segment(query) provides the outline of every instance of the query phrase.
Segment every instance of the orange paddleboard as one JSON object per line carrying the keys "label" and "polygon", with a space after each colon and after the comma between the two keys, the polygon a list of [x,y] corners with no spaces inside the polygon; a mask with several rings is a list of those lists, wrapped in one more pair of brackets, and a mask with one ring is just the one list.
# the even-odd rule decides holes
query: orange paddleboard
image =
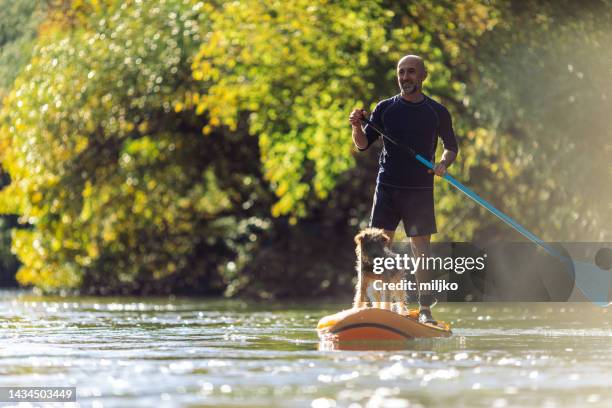
{"label": "orange paddleboard", "polygon": [[438,321],[437,325],[418,323],[418,310],[410,310],[405,316],[392,311],[378,308],[356,308],[339,312],[335,314],[323,317],[318,323],[317,331],[321,340],[328,342],[377,342],[382,340],[401,341],[417,338],[450,337],[452,333],[448,324]]}

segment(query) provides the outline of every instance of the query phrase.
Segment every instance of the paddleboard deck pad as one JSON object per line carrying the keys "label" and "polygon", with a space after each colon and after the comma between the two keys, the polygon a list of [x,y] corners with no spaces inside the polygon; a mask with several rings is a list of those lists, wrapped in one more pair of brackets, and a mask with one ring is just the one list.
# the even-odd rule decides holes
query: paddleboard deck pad
{"label": "paddleboard deck pad", "polygon": [[321,341],[344,342],[400,341],[418,338],[451,337],[452,333],[448,324],[440,321],[435,324],[426,324],[418,322],[418,310],[412,308],[407,314],[401,314],[388,310],[377,308],[354,308],[321,318],[316,329]]}

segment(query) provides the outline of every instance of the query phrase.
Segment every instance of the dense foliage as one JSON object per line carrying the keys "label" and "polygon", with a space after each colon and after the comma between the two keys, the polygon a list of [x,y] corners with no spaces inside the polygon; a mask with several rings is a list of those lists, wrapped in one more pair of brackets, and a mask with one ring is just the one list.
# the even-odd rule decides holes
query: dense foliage
{"label": "dense foliage", "polygon": [[505,207],[521,209],[517,215],[525,225],[534,226],[547,240],[572,241],[612,241],[612,235],[612,198],[609,186],[612,179],[611,155],[612,151],[612,89],[612,57],[607,45],[612,39],[609,23],[612,18],[612,3],[605,0],[592,0],[579,2],[568,1],[527,1],[514,4],[505,12],[503,23],[485,36],[477,60],[478,74],[473,93],[480,120],[498,135],[500,150],[505,151],[518,174],[512,183],[502,183],[495,190],[495,195],[507,197]]}
{"label": "dense foliage", "polygon": [[[397,93],[394,66],[406,52],[424,56],[430,73],[425,92],[449,106],[461,144],[461,157],[451,172],[502,208],[521,217],[535,198],[520,187],[532,179],[543,192],[553,170],[536,177],[534,157],[524,153],[531,143],[544,143],[543,149],[553,156],[557,145],[540,140],[537,114],[513,127],[522,116],[508,109],[520,98],[522,86],[533,88],[534,84],[513,81],[520,66],[511,57],[514,26],[522,26],[521,39],[539,47],[537,38],[558,33],[536,25],[508,3],[495,4],[482,0],[415,2],[343,0],[204,2],[193,0],[126,1],[80,1],[58,3],[63,8],[45,23],[30,62],[18,76],[1,112],[0,149],[3,168],[10,173],[12,183],[0,193],[2,212],[16,215],[31,228],[14,231],[13,247],[23,264],[17,280],[50,291],[73,289],[95,293],[198,292],[235,294],[245,292],[264,297],[326,294],[349,288],[353,274],[352,234],[367,221],[376,169],[376,148],[362,154],[354,153],[347,118],[354,106],[372,108],[377,101]],[[436,183],[440,239],[467,240],[499,234],[505,228],[443,183]],[[541,206],[528,221],[547,233]],[[604,39],[594,34],[592,46]],[[563,222],[552,231],[561,231],[568,224]],[[580,211],[580,207],[567,206],[565,211]],[[596,227],[600,219],[594,216],[589,221]],[[540,112],[535,101],[530,110]]]}
{"label": "dense foliage", "polygon": [[[41,2],[34,0],[24,0],[16,2],[11,0],[0,0],[0,56],[0,106],[2,106],[2,99],[7,94],[20,70],[28,62],[37,32],[37,28],[46,15],[46,2]],[[9,286],[16,285],[14,276],[19,265],[15,255],[11,253],[11,230],[18,226],[16,216],[11,214],[0,216],[0,286]],[[0,167],[0,189],[10,183],[9,176]]]}
{"label": "dense foliage", "polygon": [[[206,237],[207,230],[226,230],[233,225],[221,225],[217,216],[231,204],[227,194],[219,189],[214,174],[208,168],[215,147],[206,145],[197,122],[173,111],[175,102],[184,98],[190,82],[190,57],[196,46],[201,14],[187,2],[172,2],[149,5],[116,2],[103,7],[94,5],[83,12],[77,26],[69,34],[50,28],[40,42],[30,64],[24,70],[7,100],[2,131],[3,163],[14,182],[3,192],[2,201],[5,211],[15,211],[36,228],[15,232],[14,248],[24,264],[17,276],[21,284],[34,284],[46,290],[81,287],[93,291],[165,290],[167,277],[181,276],[180,286],[196,286],[201,279],[207,289],[215,284],[203,275],[215,267],[215,257],[222,257],[226,244],[220,241],[219,233]],[[207,251],[209,256],[194,259],[198,251]]]}

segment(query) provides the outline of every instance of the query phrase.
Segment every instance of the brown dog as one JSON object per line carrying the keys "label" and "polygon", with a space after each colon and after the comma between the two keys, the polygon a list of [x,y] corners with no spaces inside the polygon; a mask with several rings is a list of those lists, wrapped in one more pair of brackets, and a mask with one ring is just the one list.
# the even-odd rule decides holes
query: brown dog
{"label": "brown dog", "polygon": [[[373,306],[385,309],[392,310],[395,303],[397,313],[403,313],[406,309],[406,290],[396,290],[382,289],[381,287],[383,283],[394,283],[399,284],[405,277],[405,272],[397,269],[385,269],[380,273],[374,273],[374,263],[375,258],[395,258],[396,254],[388,248],[390,240],[382,229],[372,228],[366,228],[356,235],[355,239],[356,247],[358,280],[356,286],[356,291],[353,306],[355,308],[368,307],[368,297]],[[377,283],[378,291],[374,286],[374,281],[382,281]],[[371,288],[370,294],[367,290]]]}

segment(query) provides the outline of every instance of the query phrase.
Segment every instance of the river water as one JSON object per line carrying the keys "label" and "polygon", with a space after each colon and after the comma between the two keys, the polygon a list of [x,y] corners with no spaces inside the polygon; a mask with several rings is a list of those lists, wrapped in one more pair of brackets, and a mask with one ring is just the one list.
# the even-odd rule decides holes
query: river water
{"label": "river water", "polygon": [[348,305],[292,303],[283,304],[175,298],[55,298],[15,292],[0,292],[0,386],[76,386],[78,402],[56,406],[112,407],[316,407],[612,407],[612,311],[585,303],[445,303],[434,308],[436,318],[452,323],[454,335],[447,339],[407,341],[404,351],[320,351],[315,327],[320,317],[333,313]]}

